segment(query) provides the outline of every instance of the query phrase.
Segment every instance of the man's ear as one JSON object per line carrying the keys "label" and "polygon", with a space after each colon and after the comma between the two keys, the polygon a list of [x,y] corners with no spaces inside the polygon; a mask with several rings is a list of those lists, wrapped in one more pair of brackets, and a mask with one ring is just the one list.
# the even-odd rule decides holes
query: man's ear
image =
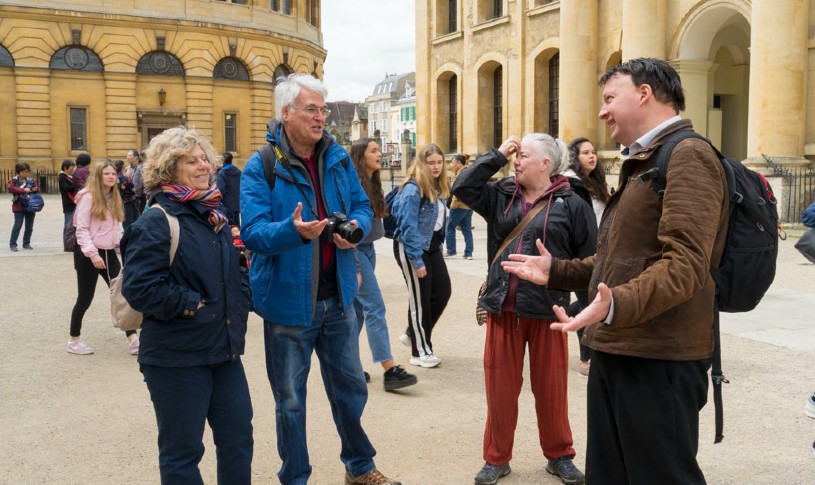
{"label": "man's ear", "polygon": [[640,95],[640,106],[647,100],[653,96],[653,90],[649,84],[643,83],[638,88]]}

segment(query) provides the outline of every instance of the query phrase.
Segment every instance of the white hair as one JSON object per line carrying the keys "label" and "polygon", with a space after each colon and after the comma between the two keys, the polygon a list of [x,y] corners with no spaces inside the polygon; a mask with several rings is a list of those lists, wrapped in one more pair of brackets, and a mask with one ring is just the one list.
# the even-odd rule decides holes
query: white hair
{"label": "white hair", "polygon": [[290,108],[294,107],[296,99],[302,89],[305,89],[320,94],[323,98],[327,98],[328,92],[326,87],[320,80],[309,74],[295,73],[285,77],[281,77],[277,79],[277,84],[275,88],[275,116],[278,121],[283,122],[282,112],[284,108]]}
{"label": "white hair", "polygon": [[564,142],[547,134],[541,133],[530,133],[523,137],[522,142],[529,142],[533,146],[535,151],[540,159],[551,159],[551,166],[550,175],[554,175],[558,174],[569,167],[569,159],[568,148]]}

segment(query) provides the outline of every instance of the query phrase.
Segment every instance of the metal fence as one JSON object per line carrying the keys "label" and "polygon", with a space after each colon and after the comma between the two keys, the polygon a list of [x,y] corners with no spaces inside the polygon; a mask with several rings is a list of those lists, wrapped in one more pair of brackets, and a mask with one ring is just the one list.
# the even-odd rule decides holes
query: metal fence
{"label": "metal fence", "polygon": [[[31,177],[36,179],[40,187],[41,192],[47,194],[59,194],[59,172],[54,170],[44,170],[40,169],[31,175]],[[13,178],[16,174],[13,169],[8,169],[6,170],[0,170],[0,178],[3,182],[0,188],[0,193],[8,193],[8,181]]]}
{"label": "metal fence", "polygon": [[765,156],[771,171],[770,175],[783,178],[783,196],[780,203],[781,222],[792,223],[800,222],[800,216],[803,212],[815,199],[815,173],[812,169],[804,167],[786,167],[773,161]]}

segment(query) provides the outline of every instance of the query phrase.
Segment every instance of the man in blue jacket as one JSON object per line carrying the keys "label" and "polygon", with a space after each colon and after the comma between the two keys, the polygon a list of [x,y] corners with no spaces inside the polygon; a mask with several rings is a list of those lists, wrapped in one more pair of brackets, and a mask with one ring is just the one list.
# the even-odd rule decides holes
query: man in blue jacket
{"label": "man in blue jacket", "polygon": [[241,180],[242,239],[253,252],[250,276],[255,311],[264,319],[267,372],[275,399],[278,449],[283,464],[277,476],[283,485],[306,484],[311,473],[306,440],[306,386],[313,352],[317,351],[324,385],[342,445],[341,457],[346,469],[345,484],[398,485],[378,471],[373,460],[375,451],[361,425],[361,417],[368,396],[360,356],[353,303],[358,286],[355,245],[336,233],[336,213],[342,213],[365,233],[369,231],[373,214],[348,153],[323,129],[329,112],[324,101],[328,91],[319,80],[307,74],[294,74],[279,80],[275,90],[276,117],[267,126],[267,140],[275,149],[274,175],[268,178],[258,152],[247,161]]}

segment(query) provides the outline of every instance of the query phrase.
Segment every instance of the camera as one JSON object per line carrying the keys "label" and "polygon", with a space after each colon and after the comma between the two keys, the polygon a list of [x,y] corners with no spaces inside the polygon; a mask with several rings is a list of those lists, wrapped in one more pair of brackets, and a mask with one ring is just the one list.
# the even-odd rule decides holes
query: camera
{"label": "camera", "polygon": [[328,223],[322,234],[323,240],[328,242],[333,241],[333,234],[336,234],[350,243],[355,244],[359,242],[363,236],[363,230],[357,225],[349,222],[346,214],[339,212],[333,212],[328,218]]}

